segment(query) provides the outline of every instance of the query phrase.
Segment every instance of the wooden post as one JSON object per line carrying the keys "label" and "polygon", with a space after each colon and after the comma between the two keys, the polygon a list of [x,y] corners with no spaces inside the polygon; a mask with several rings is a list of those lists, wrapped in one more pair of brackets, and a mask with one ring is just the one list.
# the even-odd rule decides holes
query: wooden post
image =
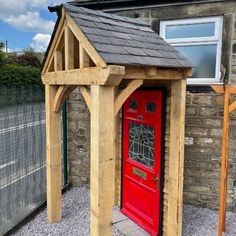
{"label": "wooden post", "polygon": [[107,86],[91,85],[92,110],[91,115],[91,178],[90,182],[91,196],[90,201],[91,205],[90,230],[90,235],[95,236],[108,236],[112,235],[112,209],[114,201],[114,186],[115,164],[114,150],[115,146],[114,133],[115,135],[114,127],[115,123],[114,116],[114,86]]}
{"label": "wooden post", "polygon": [[182,222],[183,188],[183,178],[184,156],[184,141],[185,119],[185,110],[186,88],[186,80],[179,80],[177,81],[171,81],[171,102],[170,125],[170,142],[169,175],[169,186],[171,195],[168,203],[167,236],[182,236]]}
{"label": "wooden post", "polygon": [[45,90],[46,102],[46,151],[47,185],[47,214],[49,222],[52,223],[59,221],[61,218],[61,132],[60,113],[53,111],[53,106],[58,86],[52,86],[47,84],[45,85],[46,91]]}
{"label": "wooden post", "polygon": [[224,113],[223,124],[222,145],[222,151],[221,170],[221,174],[220,195],[220,200],[219,217],[218,236],[222,236],[222,232],[225,231],[226,210],[227,208],[227,185],[228,165],[228,148],[229,128],[229,103],[230,95],[227,88],[226,90],[225,88],[224,99]]}

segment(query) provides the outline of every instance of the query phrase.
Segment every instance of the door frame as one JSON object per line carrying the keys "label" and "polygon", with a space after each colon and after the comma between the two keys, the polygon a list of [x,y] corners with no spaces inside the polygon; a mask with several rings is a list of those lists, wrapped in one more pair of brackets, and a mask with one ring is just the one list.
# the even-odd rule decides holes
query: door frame
{"label": "door frame", "polygon": [[[167,88],[163,87],[142,87],[134,91],[161,91],[163,95],[162,100],[162,107],[161,122],[162,126],[161,135],[161,158],[160,156],[161,161],[160,182],[160,203],[159,224],[159,235],[161,236],[163,233],[163,217],[164,213],[163,209],[164,205],[164,191],[163,193],[164,188],[164,184],[165,164],[165,144],[166,124],[166,102],[168,93]],[[124,125],[123,119],[124,117],[124,105],[123,103],[122,110],[122,121],[121,130],[122,128],[121,137],[121,144],[122,142],[121,149],[121,179],[120,204],[120,208],[124,207],[123,206],[123,159],[124,149],[123,151]],[[131,93],[130,96],[132,95]]]}

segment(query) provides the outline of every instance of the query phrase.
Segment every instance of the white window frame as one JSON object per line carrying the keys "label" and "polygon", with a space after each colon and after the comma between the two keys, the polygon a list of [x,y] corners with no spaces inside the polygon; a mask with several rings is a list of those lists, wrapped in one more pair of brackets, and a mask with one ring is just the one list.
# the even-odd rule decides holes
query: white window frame
{"label": "white window frame", "polygon": [[[160,36],[173,46],[180,46],[203,45],[208,45],[213,44],[217,46],[216,57],[215,78],[191,78],[187,79],[187,83],[195,85],[195,84],[199,85],[214,84],[220,84],[221,73],[220,69],[221,61],[222,36],[222,34],[223,16],[218,16],[216,17],[193,18],[192,18],[177,20],[160,21]],[[214,36],[204,37],[179,38],[173,39],[166,39],[166,28],[167,26],[178,25],[183,25],[203,23],[211,23],[212,21],[215,25],[215,27]]]}

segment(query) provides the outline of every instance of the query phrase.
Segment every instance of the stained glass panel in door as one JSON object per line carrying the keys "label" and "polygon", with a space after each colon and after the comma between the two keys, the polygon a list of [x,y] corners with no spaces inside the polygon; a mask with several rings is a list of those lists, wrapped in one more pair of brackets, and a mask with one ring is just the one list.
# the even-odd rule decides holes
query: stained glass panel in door
{"label": "stained glass panel in door", "polygon": [[129,122],[129,158],[146,166],[152,168],[154,167],[154,128],[150,126],[133,122]]}

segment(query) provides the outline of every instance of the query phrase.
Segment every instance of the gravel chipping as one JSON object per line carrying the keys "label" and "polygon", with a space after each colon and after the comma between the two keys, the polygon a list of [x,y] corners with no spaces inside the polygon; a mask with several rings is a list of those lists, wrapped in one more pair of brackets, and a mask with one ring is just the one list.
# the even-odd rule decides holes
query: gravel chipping
{"label": "gravel chipping", "polygon": [[[68,191],[63,195],[62,199],[62,221],[58,223],[52,224],[48,224],[46,216],[46,210],[44,210],[14,234],[16,236],[54,236],[58,235],[75,236],[89,236],[89,198],[90,200],[89,191],[87,188],[79,187],[81,188],[75,187]],[[183,236],[217,236],[218,212],[203,208],[197,208],[189,205],[185,205],[183,213]],[[236,213],[227,213],[227,233],[224,235],[231,236],[236,236]],[[122,235],[113,225],[113,235],[118,236]]]}

